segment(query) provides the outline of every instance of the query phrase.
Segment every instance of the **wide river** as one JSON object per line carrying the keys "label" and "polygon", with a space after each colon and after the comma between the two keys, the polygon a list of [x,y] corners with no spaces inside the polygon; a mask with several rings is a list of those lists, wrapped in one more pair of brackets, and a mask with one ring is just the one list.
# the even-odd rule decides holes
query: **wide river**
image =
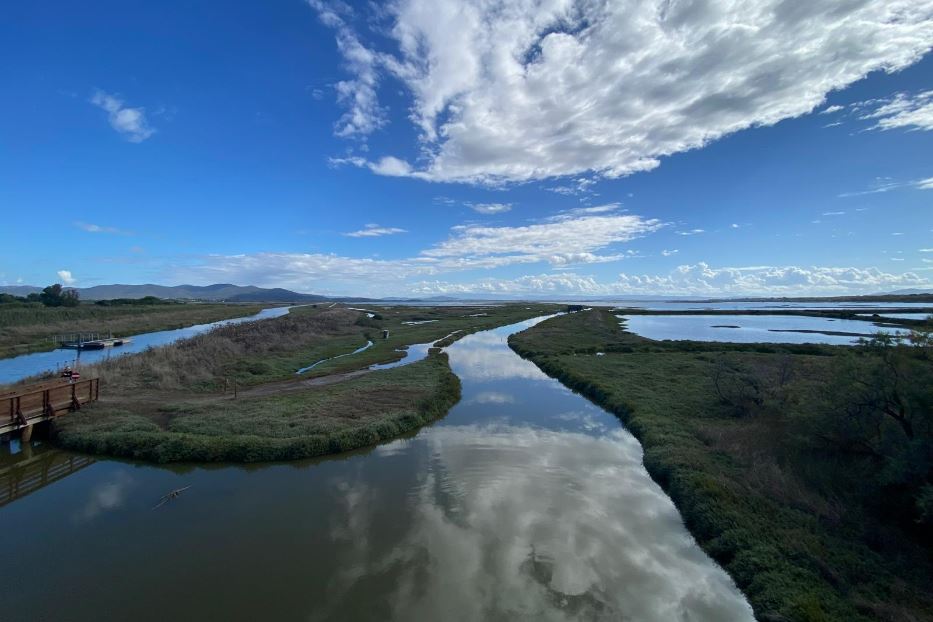
{"label": "wide river", "polygon": [[[463,399],[445,418],[411,436],[364,451],[321,460],[250,466],[158,466],[103,459],[84,466],[78,455],[38,446],[0,457],[0,487],[10,490],[46,459],[77,469],[73,474],[0,506],[0,530],[5,534],[0,573],[5,580],[2,620],[446,620],[604,620],[723,622],[752,620],[752,611],[729,577],[695,544],[671,501],[643,469],[641,446],[614,417],[549,378],[507,348],[507,335],[535,324],[536,320],[468,336],[448,348],[452,367],[463,383]],[[191,487],[157,508],[163,494],[184,487]]]}

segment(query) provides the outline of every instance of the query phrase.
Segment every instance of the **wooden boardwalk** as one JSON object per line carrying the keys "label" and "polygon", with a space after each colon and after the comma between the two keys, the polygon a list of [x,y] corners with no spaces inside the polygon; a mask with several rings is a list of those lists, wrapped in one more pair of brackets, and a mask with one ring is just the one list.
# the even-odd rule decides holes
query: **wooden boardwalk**
{"label": "wooden boardwalk", "polygon": [[80,409],[83,404],[97,400],[99,396],[99,377],[71,381],[66,378],[20,387],[10,391],[0,393],[0,434],[12,432]]}

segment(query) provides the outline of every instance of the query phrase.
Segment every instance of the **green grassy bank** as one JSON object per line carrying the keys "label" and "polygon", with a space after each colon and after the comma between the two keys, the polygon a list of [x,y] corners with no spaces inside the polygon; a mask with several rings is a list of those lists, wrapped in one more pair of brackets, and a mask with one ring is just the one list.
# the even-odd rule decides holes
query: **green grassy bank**
{"label": "green grassy bank", "polygon": [[[364,447],[398,436],[442,415],[459,399],[459,382],[449,369],[446,354],[435,350],[424,360],[397,368],[366,372],[371,364],[397,360],[403,356],[402,348],[415,343],[432,343],[447,337],[445,343],[472,332],[519,321],[557,309],[547,305],[502,305],[480,310],[472,307],[380,307],[368,313],[339,306],[300,307],[279,318],[222,327],[187,340],[134,355],[119,357],[81,370],[84,375],[101,377],[102,400],[55,422],[54,438],[63,447],[95,453],[157,461],[227,461],[248,462],[302,458]],[[319,360],[351,352],[369,339],[375,344],[367,351],[326,362],[299,376],[296,370]]]}
{"label": "green grassy bank", "polygon": [[81,332],[113,333],[114,336],[121,337],[148,332],[174,329],[255,314],[265,307],[260,305],[180,303],[172,303],[137,306],[132,305],[106,306],[84,303],[74,307],[47,307],[35,302],[34,304],[0,305],[0,359],[30,352],[50,350],[55,347],[51,339],[54,335]]}
{"label": "green grassy bank", "polygon": [[[673,499],[698,543],[729,572],[751,601],[758,619],[771,621],[884,620],[903,622],[933,619],[930,502],[933,365],[922,348],[892,347],[876,349],[803,345],[654,342],[623,331],[613,314],[597,310],[553,318],[510,338],[511,347],[553,377],[619,416],[644,447],[645,467]],[[911,424],[909,437],[900,423],[880,412],[879,394],[899,399]],[[895,369],[893,385],[885,371]]]}
{"label": "green grassy bank", "polygon": [[336,384],[283,394],[200,403],[171,402],[146,405],[103,404],[68,416],[56,422],[54,437],[59,445],[73,450],[160,462],[248,462],[290,460],[346,451],[379,443],[415,429],[445,414],[460,398],[460,382],[450,370],[445,353],[434,353],[422,361],[402,367],[375,372]]}

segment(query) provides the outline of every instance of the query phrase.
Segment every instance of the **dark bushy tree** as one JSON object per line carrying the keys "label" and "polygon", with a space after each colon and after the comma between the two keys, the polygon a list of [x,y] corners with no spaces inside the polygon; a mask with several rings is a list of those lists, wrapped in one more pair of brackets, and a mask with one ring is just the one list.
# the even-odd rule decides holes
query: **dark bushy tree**
{"label": "dark bushy tree", "polygon": [[880,491],[890,492],[889,503],[895,503],[900,499],[911,506],[903,511],[917,521],[933,521],[933,395],[933,367],[930,363],[926,346],[916,347],[901,344],[890,335],[880,334],[856,346],[837,368],[832,384],[827,388],[826,399],[822,409],[825,438],[834,449],[854,457],[858,457],[874,465],[872,480],[866,484]]}
{"label": "dark bushy tree", "polygon": [[66,290],[59,284],[54,284],[44,288],[41,294],[39,294],[39,299],[45,306],[54,307],[64,306],[69,307],[73,307],[79,305],[79,295],[77,291],[73,289]]}

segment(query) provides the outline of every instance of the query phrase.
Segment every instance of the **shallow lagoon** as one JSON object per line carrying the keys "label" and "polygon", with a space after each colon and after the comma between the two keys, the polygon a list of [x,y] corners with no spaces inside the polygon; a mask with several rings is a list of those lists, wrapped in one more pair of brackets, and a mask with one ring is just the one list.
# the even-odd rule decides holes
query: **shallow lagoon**
{"label": "shallow lagoon", "polygon": [[819,331],[853,333],[867,337],[880,331],[898,334],[907,333],[904,329],[876,326],[873,322],[815,317],[784,315],[621,315],[617,317],[625,320],[627,330],[647,338],[658,340],[685,340],[751,343],[758,342],[787,343],[816,343],[836,345],[851,345],[857,342],[858,336],[837,335],[809,332],[783,332],[788,331]]}

